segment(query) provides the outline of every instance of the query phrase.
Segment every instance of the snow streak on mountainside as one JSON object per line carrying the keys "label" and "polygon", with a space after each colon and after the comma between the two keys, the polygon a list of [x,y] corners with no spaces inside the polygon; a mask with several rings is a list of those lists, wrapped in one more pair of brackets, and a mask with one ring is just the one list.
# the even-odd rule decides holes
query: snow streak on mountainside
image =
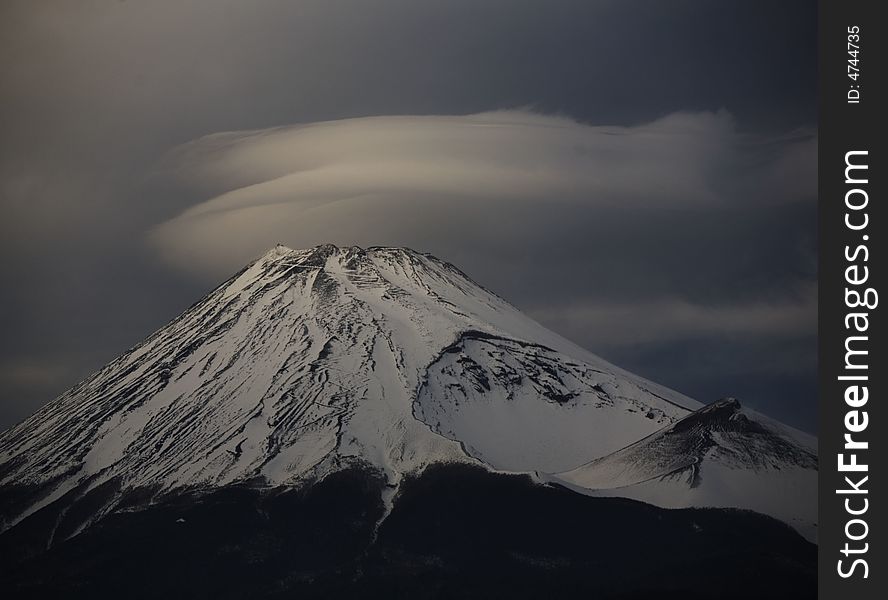
{"label": "snow streak on mountainside", "polygon": [[[575,466],[679,419],[698,403],[618,369],[538,325],[445,262],[409,250],[390,248],[339,248],[329,245],[298,252],[279,246],[243,270],[161,330],[0,437],[0,486],[30,486],[41,491],[12,514],[4,514],[6,527],[70,492],[78,495],[112,480],[121,493],[138,487],[162,491],[251,481],[272,486],[308,477],[320,477],[352,459],[380,468],[395,485],[402,474],[438,461],[472,461],[459,443],[464,432],[467,447],[491,449],[470,455],[502,468],[531,470]],[[495,370],[490,389],[500,404],[449,419],[446,406],[473,401],[456,387],[446,387],[443,377],[453,364],[468,366],[474,354],[496,348],[497,359],[478,368]],[[568,420],[573,434],[585,438],[557,456]],[[514,461],[507,454],[525,448],[549,448],[536,459],[526,452]],[[486,447],[473,432],[498,431]]]}

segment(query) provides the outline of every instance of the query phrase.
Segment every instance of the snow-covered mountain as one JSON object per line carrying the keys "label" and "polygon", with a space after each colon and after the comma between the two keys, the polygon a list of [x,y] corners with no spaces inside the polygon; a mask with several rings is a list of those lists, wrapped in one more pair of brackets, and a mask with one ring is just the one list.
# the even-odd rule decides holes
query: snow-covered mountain
{"label": "snow-covered mountain", "polygon": [[681,420],[616,452],[601,457],[570,471],[543,477],[589,495],[627,497],[670,508],[700,506],[745,508],[770,515],[791,524],[809,539],[816,539],[817,505],[810,499],[817,489],[817,461],[815,440],[741,406],[736,399],[726,399],[711,404],[692,413]]}
{"label": "snow-covered mountain", "polygon": [[[72,535],[125,505],[150,502],[181,492],[207,491],[235,484],[258,486],[299,486],[356,464],[369,467],[385,477],[389,509],[402,479],[434,463],[471,463],[494,471],[533,473],[539,482],[555,482],[588,494],[624,495],[664,506],[740,506],[771,514],[808,532],[815,515],[766,500],[791,488],[813,499],[816,488],[816,456],[811,439],[728,402],[707,406],[618,368],[539,325],[451,265],[432,256],[398,248],[342,248],[326,245],[299,251],[278,246],[228,280],[165,327],[16,426],[0,434],[0,491],[9,499],[2,508],[2,530],[7,530],[47,507],[93,497]],[[763,480],[783,481],[784,487],[757,486]]]}

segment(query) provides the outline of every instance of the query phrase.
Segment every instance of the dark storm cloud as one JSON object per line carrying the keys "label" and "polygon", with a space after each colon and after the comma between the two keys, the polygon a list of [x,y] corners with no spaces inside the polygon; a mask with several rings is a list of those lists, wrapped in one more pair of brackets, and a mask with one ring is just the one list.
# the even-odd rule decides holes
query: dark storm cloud
{"label": "dark storm cloud", "polygon": [[[718,141],[729,154],[706,156],[705,184],[720,202],[687,206],[687,197],[638,213],[631,203],[590,211],[578,195],[558,205],[560,213],[542,215],[529,195],[499,218],[498,236],[443,236],[388,217],[400,206],[398,198],[381,199],[378,232],[443,255],[536,316],[608,358],[703,399],[740,389],[751,402],[790,422],[813,426],[811,319],[814,270],[813,140],[803,132],[815,124],[815,3],[695,2],[295,2],[157,1],[25,2],[13,0],[0,7],[0,203],[0,279],[3,283],[0,354],[0,427],[15,421],[176,314],[205,290],[211,278],[168,268],[145,239],[159,226],[235,187],[226,178],[189,188],[169,179],[161,158],[176,146],[215,133],[374,115],[461,115],[522,107],[537,115],[559,115],[590,125],[638,128],[672,113],[733,115],[730,133]],[[426,190],[428,202],[446,219],[452,194]],[[688,366],[717,347],[720,359],[705,363],[705,377]],[[525,240],[521,245],[503,244],[511,232]],[[626,335],[613,323],[626,320]],[[554,245],[551,231],[564,230]]]}

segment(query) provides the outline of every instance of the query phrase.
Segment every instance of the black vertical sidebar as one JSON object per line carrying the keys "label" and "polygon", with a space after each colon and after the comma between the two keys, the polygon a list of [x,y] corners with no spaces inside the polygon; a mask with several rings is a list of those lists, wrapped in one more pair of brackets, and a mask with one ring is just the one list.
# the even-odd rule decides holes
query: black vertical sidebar
{"label": "black vertical sidebar", "polygon": [[885,123],[888,109],[884,80],[888,64],[885,60],[888,24],[877,17],[881,3],[862,0],[820,0],[819,9],[819,275],[820,513],[818,530],[820,598],[857,600],[883,598],[888,585],[888,538],[885,515],[888,510],[888,366],[885,349],[888,344],[886,270],[885,239],[888,235],[887,187],[888,161],[885,150]]}

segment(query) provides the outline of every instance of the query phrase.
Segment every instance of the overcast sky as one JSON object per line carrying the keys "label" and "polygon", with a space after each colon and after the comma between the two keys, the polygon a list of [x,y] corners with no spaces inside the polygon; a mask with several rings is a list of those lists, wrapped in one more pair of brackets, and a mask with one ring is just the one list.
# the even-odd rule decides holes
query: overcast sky
{"label": "overcast sky", "polygon": [[407,245],[447,259],[545,324],[615,363],[706,402],[728,395],[805,430],[816,429],[816,2],[626,1],[208,0],[4,0],[0,10],[0,428],[7,427],[163,325],[245,262],[278,241],[297,248],[321,243]]}

